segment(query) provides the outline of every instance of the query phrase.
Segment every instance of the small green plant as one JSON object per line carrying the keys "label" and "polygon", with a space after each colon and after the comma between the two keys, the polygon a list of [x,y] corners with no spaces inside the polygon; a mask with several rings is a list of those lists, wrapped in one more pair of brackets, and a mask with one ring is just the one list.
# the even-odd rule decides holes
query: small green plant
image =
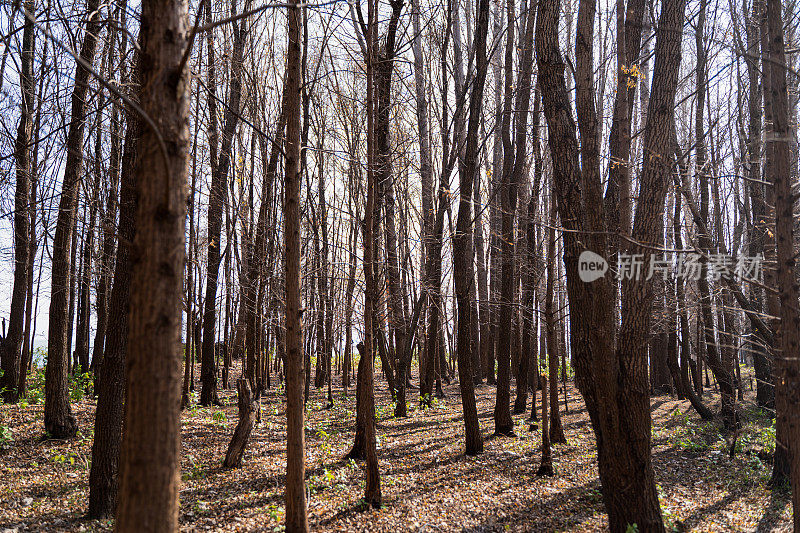
{"label": "small green plant", "polygon": [[51,461],[55,464],[60,465],[64,465],[68,463],[73,465],[75,461],[73,457],[65,455],[58,453],[51,456]]}
{"label": "small green plant", "polygon": [[375,420],[385,420],[391,418],[393,415],[393,404],[388,404],[386,405],[382,405],[376,406],[375,415]]}
{"label": "small green plant", "polygon": [[189,410],[192,415],[195,415],[203,413],[208,412],[208,409],[202,406],[198,402],[197,393],[194,391],[190,393],[190,405]]}
{"label": "small green plant", "polygon": [[737,451],[740,452],[742,448],[749,447],[759,448],[765,453],[770,454],[774,453],[776,438],[775,433],[776,429],[775,424],[775,419],[771,419],[770,425],[761,427],[755,426],[749,431],[746,432],[742,435],[737,443]]}
{"label": "small green plant", "polygon": [[215,411],[212,416],[212,419],[216,424],[221,425],[227,420],[226,415],[223,411]]}
{"label": "small green plant", "polygon": [[27,381],[27,387],[26,398],[29,403],[33,405],[41,403],[44,399],[45,377],[45,373],[43,368],[34,368],[28,376]]}
{"label": "small green plant", "polygon": [[69,380],[70,400],[74,402],[81,401],[87,394],[91,395],[93,392],[93,378],[91,373],[76,373],[70,375]]}
{"label": "small green plant", "polygon": [[439,400],[432,394],[427,393],[420,396],[420,400],[419,402],[420,408],[436,408],[439,404]]}
{"label": "small green plant", "polygon": [[0,448],[6,447],[12,444],[14,439],[13,438],[13,432],[9,427],[4,425],[0,425]]}
{"label": "small green plant", "polygon": [[189,480],[196,480],[204,478],[207,475],[203,469],[201,464],[193,461],[192,464],[191,470],[183,475],[182,477],[184,481]]}
{"label": "small green plant", "polygon": [[66,454],[56,453],[50,456],[50,460],[53,464],[66,467],[75,467],[75,466],[88,471],[91,464],[91,460],[81,453],[67,452]]}

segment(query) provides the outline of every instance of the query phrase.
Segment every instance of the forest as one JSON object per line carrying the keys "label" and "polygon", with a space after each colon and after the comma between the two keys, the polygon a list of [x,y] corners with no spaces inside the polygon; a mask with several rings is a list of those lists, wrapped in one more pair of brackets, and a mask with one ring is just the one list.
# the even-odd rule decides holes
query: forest
{"label": "forest", "polygon": [[67,531],[169,532],[188,531],[462,531],[760,532],[800,530],[800,76],[800,7],[796,0],[209,0],[0,0],[0,533]]}

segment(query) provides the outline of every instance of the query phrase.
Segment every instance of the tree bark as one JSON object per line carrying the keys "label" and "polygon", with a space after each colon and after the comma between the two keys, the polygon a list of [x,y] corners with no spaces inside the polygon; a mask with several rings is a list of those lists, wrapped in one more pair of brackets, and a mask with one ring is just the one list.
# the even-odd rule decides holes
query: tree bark
{"label": "tree bark", "polygon": [[[762,144],[761,140],[762,120],[762,97],[758,57],[761,53],[759,33],[762,1],[752,1],[752,12],[747,14],[746,29],[747,52],[744,56],[749,81],[747,158],[746,165],[748,181],[747,187],[750,198],[751,212],[751,223],[748,240],[748,254],[752,257],[764,254],[764,247],[767,230],[765,193],[761,178]],[[761,408],[774,409],[775,395],[771,364],[768,347],[756,341],[753,345],[753,360],[756,382],[756,402]],[[752,286],[750,294],[755,309],[762,313],[764,298],[761,287]]]}
{"label": "tree bark", "polygon": [[288,12],[288,35],[285,97],[286,132],[284,198],[285,305],[286,345],[287,451],[285,498],[287,531],[302,532],[310,530],[306,513],[305,470],[304,409],[303,400],[304,364],[302,336],[301,281],[301,255],[300,192],[302,177],[300,164],[301,152],[301,35],[303,28],[303,14],[296,0],[291,0]]}
{"label": "tree bark", "polygon": [[366,40],[367,128],[367,183],[363,237],[363,267],[365,284],[364,303],[364,361],[363,385],[360,393],[364,427],[364,443],[366,463],[366,478],[364,498],[367,505],[376,508],[381,505],[381,490],[377,456],[374,393],[374,366],[376,338],[376,330],[381,326],[375,322],[375,311],[378,298],[374,263],[376,256],[375,243],[378,224],[376,174],[377,170],[376,121],[380,111],[376,108],[376,62],[378,55],[376,48],[377,44],[377,1],[371,0],[368,3],[368,19],[364,32]]}
{"label": "tree bark", "polygon": [[46,371],[45,414],[45,429],[53,438],[71,438],[77,433],[78,425],[69,405],[68,394],[67,371],[70,359],[68,336],[70,318],[68,300],[69,275],[71,268],[71,250],[70,243],[73,239],[83,161],[82,157],[89,72],[85,65],[91,65],[94,60],[97,40],[103,18],[99,8],[99,0],[87,0],[87,12],[91,15],[87,22],[75,75],[75,80],[71,104],[71,114],[66,144],[67,152],[52,253],[51,298],[49,317],[48,352]]}
{"label": "tree bark", "polygon": [[548,230],[548,243],[547,247],[548,267],[545,298],[545,311],[547,346],[548,376],[549,388],[549,430],[548,447],[550,442],[561,443],[567,443],[565,438],[558,408],[558,362],[561,349],[561,341],[556,322],[558,317],[554,305],[554,288],[558,259],[556,255],[556,239],[554,229],[557,223],[556,214],[556,200],[554,195],[551,200],[550,224]]}
{"label": "tree bark", "polygon": [[542,383],[542,437],[541,460],[540,465],[536,473],[537,476],[553,476],[555,473],[552,462],[552,455],[550,438],[548,405],[549,401],[548,386],[548,381],[545,376],[541,376],[540,382]]}
{"label": "tree bark", "polygon": [[[681,370],[680,377],[681,389],[700,416],[705,420],[713,419],[713,412],[702,403],[689,380],[689,374],[691,354],[691,334],[686,307],[683,279],[676,276],[676,304],[681,335],[680,344]],[[682,195],[676,191],[673,220],[673,238],[675,249],[679,250],[683,248],[681,229],[681,201]],[[685,168],[679,161],[677,172],[686,173]],[[675,136],[675,127],[673,123],[673,141],[677,146],[677,140]]]}
{"label": "tree bark", "polygon": [[[550,145],[560,217],[564,228],[564,258],[570,307],[572,353],[576,371],[576,382],[584,397],[598,442],[598,459],[604,499],[611,531],[623,531],[634,522],[640,531],[663,531],[663,523],[659,507],[650,455],[650,409],[646,365],[641,349],[649,332],[649,314],[653,290],[647,281],[630,282],[623,285],[622,321],[618,346],[614,347],[614,319],[611,283],[602,278],[586,284],[578,278],[578,255],[583,251],[606,252],[606,218],[602,206],[602,192],[598,164],[596,108],[593,99],[593,26],[595,6],[593,1],[581,2],[576,43],[576,99],[581,128],[583,171],[579,171],[577,138],[571,113],[557,37],[558,0],[545,0],[538,4],[536,49],[545,114],[548,120]],[[662,6],[656,45],[656,66],[645,134],[645,154],[640,199],[633,228],[635,242],[652,243],[667,189],[669,168],[664,160],[672,150],[669,137],[680,59],[680,38],[685,9],[685,0],[667,0]],[[577,237],[575,230],[586,233]]]}
{"label": "tree bark", "polygon": [[229,444],[223,464],[224,468],[236,468],[241,467],[243,455],[252,430],[257,422],[260,418],[260,407],[258,393],[253,396],[249,387],[248,380],[243,377],[237,380],[237,391],[239,420],[236,427],[231,441]]}
{"label": "tree bark", "polygon": [[455,233],[453,237],[453,276],[455,284],[455,297],[458,308],[457,350],[459,382],[465,425],[466,448],[465,453],[470,456],[482,453],[483,443],[478,420],[471,364],[473,358],[470,352],[472,347],[470,315],[472,308],[469,298],[469,289],[474,280],[473,255],[471,233],[471,207],[473,182],[477,167],[478,151],[478,135],[487,67],[486,42],[488,30],[488,0],[478,0],[474,47],[476,58],[476,71],[470,99],[469,119],[464,157],[464,172],[460,174],[460,201]]}
{"label": "tree bark", "polygon": [[[516,175],[514,171],[515,157],[515,147],[512,142],[511,121],[513,115],[514,63],[516,12],[513,0],[506,0],[506,36],[503,85],[504,95],[501,128],[501,135],[503,150],[503,170],[501,184],[498,192],[501,210],[500,219],[499,251],[500,261],[500,289],[498,307],[499,330],[496,341],[497,381],[496,401],[494,411],[495,435],[514,436],[513,425],[509,403],[510,399],[511,357],[515,287],[514,282],[514,224],[517,198]],[[520,78],[520,86],[525,84]]]}
{"label": "tree bark", "polygon": [[773,476],[770,482],[774,487],[782,477],[788,478],[792,491],[794,530],[800,529],[800,316],[798,310],[798,285],[795,277],[794,222],[794,198],[790,174],[790,150],[791,134],[789,115],[782,5],[777,0],[766,0],[766,12],[768,40],[764,77],[770,76],[769,90],[764,93],[765,107],[772,109],[772,121],[767,121],[766,139],[771,155],[766,161],[765,178],[773,187],[775,198],[775,234],[778,286],[780,307],[779,354],[774,363],[776,391],[776,447]]}
{"label": "tree bark", "polygon": [[[229,171],[233,140],[239,118],[242,87],[242,64],[244,49],[248,34],[247,19],[242,19],[238,28],[234,27],[234,38],[232,54],[229,100],[226,104],[219,160],[212,163],[212,180],[209,199],[208,222],[208,251],[205,305],[203,317],[203,329],[201,371],[201,386],[200,405],[207,406],[218,403],[215,357],[215,339],[218,277],[221,258],[222,211],[227,202],[227,178]],[[206,15],[209,22],[211,15],[211,0],[206,0]],[[209,34],[209,57],[212,58],[213,40]],[[210,102],[216,98],[210,83]],[[216,138],[212,135],[211,143],[215,148]],[[216,119],[212,114],[212,125]],[[245,6],[245,12],[248,8],[249,1]]]}
{"label": "tree bark", "polygon": [[704,328],[706,360],[719,384],[722,399],[721,414],[726,427],[732,430],[736,425],[735,400],[732,367],[723,360],[718,349],[714,333],[714,319],[711,307],[711,292],[707,277],[708,269],[708,255],[714,253],[708,224],[709,218],[709,183],[706,153],[704,117],[706,85],[706,54],[703,34],[705,21],[706,1],[701,0],[696,34],[697,64],[697,99],[695,121],[695,172],[700,189],[700,215],[703,224],[698,224],[698,244],[702,251],[700,261],[702,270],[698,282],[700,305]]}
{"label": "tree bark", "polygon": [[126,389],[125,422],[120,465],[120,492],[115,525],[118,532],[169,532],[178,529],[178,495],[180,483],[180,393],[182,352],[181,331],[186,205],[186,164],[189,141],[189,78],[181,59],[188,43],[189,30],[186,4],[181,0],[150,0],[142,3],[140,39],[141,44],[140,69],[140,107],[155,123],[156,128],[143,128],[138,147],[140,155],[134,168],[138,195],[131,270],[128,351],[126,362]]}
{"label": "tree bark", "polygon": [[[22,351],[26,300],[29,284],[29,262],[34,259],[29,256],[30,230],[30,210],[35,209],[31,202],[31,176],[33,172],[31,157],[31,142],[33,130],[33,115],[35,95],[33,68],[35,49],[35,29],[32,21],[26,17],[24,26],[22,43],[20,79],[22,101],[21,112],[14,149],[14,156],[16,168],[16,183],[14,201],[14,274],[9,321],[9,329],[5,339],[0,342],[0,356],[3,373],[0,383],[3,400],[7,402],[16,402],[20,397],[18,384],[20,380],[19,375],[27,371],[22,365]],[[35,17],[35,0],[26,0],[23,7],[31,17]]]}
{"label": "tree bark", "polygon": [[139,117],[132,112],[127,115],[127,124],[120,187],[118,237],[119,242],[113,279],[114,283],[110,294],[108,332],[105,342],[104,354],[99,369],[95,426],[89,482],[89,517],[96,519],[112,516],[116,507],[119,484],[118,473],[124,414],[125,382],[125,363],[128,340],[128,324],[132,254],[131,244],[136,235],[137,177],[133,171],[137,158],[137,146],[141,126]]}

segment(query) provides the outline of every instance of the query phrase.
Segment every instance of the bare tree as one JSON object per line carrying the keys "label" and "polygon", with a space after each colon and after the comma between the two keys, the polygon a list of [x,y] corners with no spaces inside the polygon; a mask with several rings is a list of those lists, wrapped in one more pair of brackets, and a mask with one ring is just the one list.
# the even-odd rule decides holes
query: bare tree
{"label": "bare tree", "polygon": [[87,21],[75,74],[75,82],[72,95],[70,120],[66,146],[67,152],[52,255],[52,271],[46,376],[45,412],[44,417],[46,431],[55,438],[72,438],[77,432],[77,422],[72,413],[68,397],[67,371],[70,358],[68,336],[71,322],[68,301],[70,272],[74,262],[69,259],[74,252],[74,240],[79,188],[83,165],[83,145],[89,74],[89,70],[94,60],[97,40],[103,18],[99,8],[99,0],[87,0],[87,12],[90,16]]}
{"label": "bare tree", "polygon": [[19,397],[19,374],[27,372],[25,367],[21,368],[23,360],[21,351],[23,343],[24,323],[29,282],[28,275],[33,257],[29,257],[30,225],[30,210],[36,210],[31,203],[31,177],[32,171],[31,146],[35,92],[33,65],[35,50],[35,30],[33,20],[35,13],[35,0],[25,0],[24,9],[30,15],[25,19],[21,54],[20,82],[22,91],[21,113],[14,148],[14,157],[16,168],[16,183],[14,199],[14,260],[15,264],[8,334],[0,344],[0,358],[2,365],[3,374],[0,378],[0,387],[4,402],[15,402]]}
{"label": "bare tree", "polygon": [[471,364],[473,359],[471,350],[474,346],[471,340],[471,313],[473,308],[470,302],[470,287],[474,282],[471,218],[472,187],[478,164],[478,136],[483,95],[488,64],[486,46],[488,27],[488,0],[477,0],[477,8],[474,43],[473,47],[476,58],[476,67],[470,99],[469,118],[465,142],[463,170],[460,174],[460,199],[456,230],[453,236],[453,275],[455,286],[455,295],[458,308],[457,350],[459,382],[465,425],[466,455],[475,455],[483,452],[483,443],[478,420]]}
{"label": "bare tree", "polygon": [[300,192],[302,177],[300,164],[301,154],[301,33],[304,25],[303,12],[297,1],[293,0],[288,10],[288,44],[287,49],[285,98],[286,130],[286,155],[284,189],[284,220],[285,284],[286,362],[287,432],[287,457],[285,497],[287,530],[300,532],[309,530],[306,513],[305,470],[304,411],[303,399],[304,365],[302,337],[300,219]]}
{"label": "bare tree", "polygon": [[[797,392],[800,388],[800,313],[798,309],[798,285],[795,277],[794,222],[795,197],[790,180],[790,132],[784,36],[784,26],[781,1],[766,0],[766,20],[768,39],[763,75],[765,79],[769,76],[769,90],[764,93],[765,108],[771,108],[772,120],[767,122],[766,138],[769,152],[764,172],[766,180],[773,185],[775,200],[775,235],[777,266],[777,277],[780,306],[779,354],[774,363],[776,390],[776,453],[772,483],[782,476],[789,480],[792,488],[793,516],[794,529],[800,529],[800,399]],[[785,462],[786,474],[780,472],[780,462]]]}

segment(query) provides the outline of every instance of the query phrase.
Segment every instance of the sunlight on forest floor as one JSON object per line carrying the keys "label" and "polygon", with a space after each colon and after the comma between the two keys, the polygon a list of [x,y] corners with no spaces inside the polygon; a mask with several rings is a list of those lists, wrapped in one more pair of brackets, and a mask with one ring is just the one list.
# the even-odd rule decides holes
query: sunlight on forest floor
{"label": "sunlight on forest floor", "polygon": [[[569,412],[563,419],[569,444],[554,447],[557,477],[540,479],[534,475],[539,463],[540,432],[528,430],[527,415],[515,416],[518,438],[491,439],[494,386],[480,385],[476,392],[487,452],[476,458],[464,458],[460,402],[457,383],[445,388],[447,397],[425,412],[412,405],[408,419],[392,420],[392,404],[383,379],[376,394],[383,509],[366,511],[360,503],[363,490],[362,464],[340,459],[350,448],[355,415],[355,397],[334,389],[335,407],[325,411],[325,392],[313,390],[308,403],[306,437],[310,526],[315,531],[604,531],[606,521],[596,469],[594,438],[580,395],[569,385]],[[653,398],[653,457],[662,510],[668,531],[791,531],[789,493],[766,488],[771,466],[766,461],[774,439],[770,420],[751,409],[744,412],[747,424],[738,439],[734,459],[729,458],[730,444],[716,423],[703,423],[686,402],[659,395]],[[183,531],[282,531],[285,427],[285,406],[281,390],[272,389],[262,399],[262,421],[253,434],[240,470],[224,470],[220,466],[237,418],[235,390],[220,391],[225,406],[213,409],[195,408],[183,412],[181,524]],[[0,531],[95,531],[111,529],[112,521],[85,521],[92,424],[96,401],[86,398],[73,405],[81,426],[80,437],[68,442],[42,441],[42,405],[0,406],[0,425],[12,428],[3,438],[0,465]],[[713,393],[707,389],[704,400],[709,401]],[[561,391],[560,410],[565,409]]]}

